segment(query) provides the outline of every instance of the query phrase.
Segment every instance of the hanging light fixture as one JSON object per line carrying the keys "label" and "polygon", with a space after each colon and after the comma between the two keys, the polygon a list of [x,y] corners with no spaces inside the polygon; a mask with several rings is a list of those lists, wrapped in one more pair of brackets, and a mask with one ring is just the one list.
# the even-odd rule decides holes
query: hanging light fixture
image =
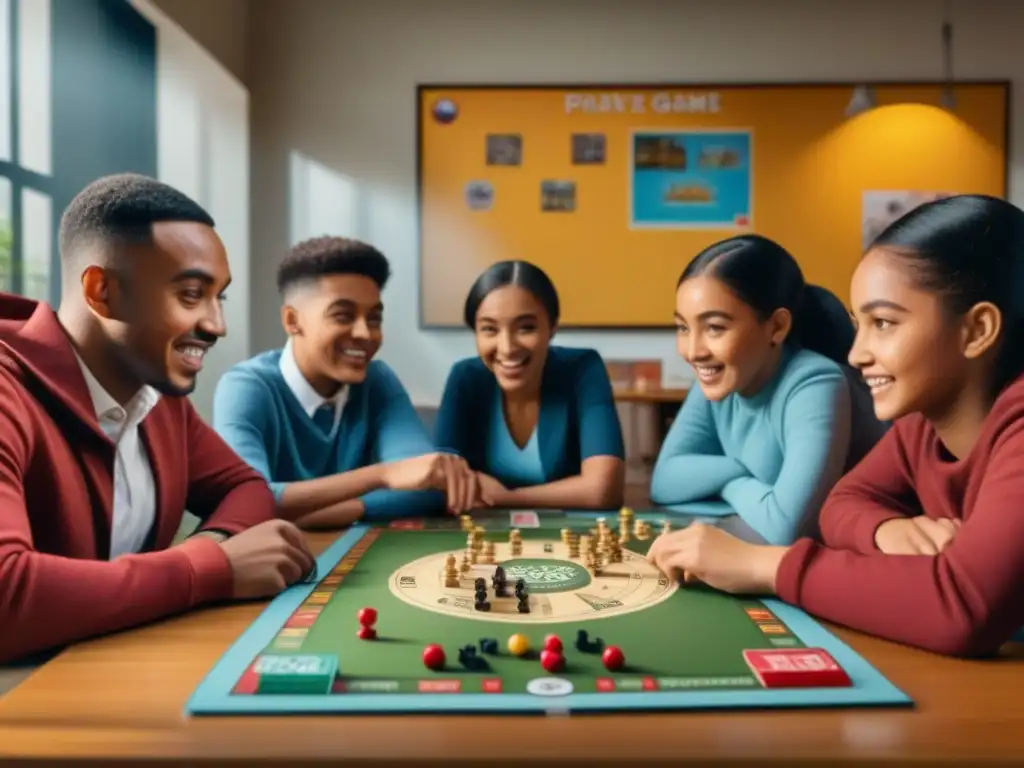
{"label": "hanging light fixture", "polygon": [[876,105],[875,97],[873,89],[868,84],[863,84],[856,87],[846,108],[846,116],[852,117],[873,109]]}

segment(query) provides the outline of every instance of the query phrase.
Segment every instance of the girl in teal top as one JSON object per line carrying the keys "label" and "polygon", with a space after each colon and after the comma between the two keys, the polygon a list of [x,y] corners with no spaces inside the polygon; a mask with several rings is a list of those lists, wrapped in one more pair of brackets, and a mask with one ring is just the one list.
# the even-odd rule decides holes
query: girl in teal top
{"label": "girl in teal top", "polygon": [[694,367],[698,384],[688,395],[663,444],[651,480],[651,501],[679,512],[704,515],[737,514],[770,544],[790,544],[802,534],[816,532],[817,512],[833,485],[876,443],[887,427],[875,418],[869,390],[846,362],[855,334],[849,315],[836,297],[821,287],[806,286],[797,262],[783,247],[765,237],[745,235],[717,243],[698,255],[684,271],[677,285],[675,318],[679,353]]}
{"label": "girl in teal top", "polygon": [[437,419],[436,442],[439,450],[458,453],[479,473],[482,497],[493,506],[547,508],[617,508],[624,502],[624,443],[608,374],[600,355],[594,350],[555,346],[550,344],[559,320],[559,299],[554,285],[543,271],[526,261],[509,261],[494,264],[477,279],[467,298],[464,311],[465,324],[474,331],[478,355],[456,363],[449,374]]}

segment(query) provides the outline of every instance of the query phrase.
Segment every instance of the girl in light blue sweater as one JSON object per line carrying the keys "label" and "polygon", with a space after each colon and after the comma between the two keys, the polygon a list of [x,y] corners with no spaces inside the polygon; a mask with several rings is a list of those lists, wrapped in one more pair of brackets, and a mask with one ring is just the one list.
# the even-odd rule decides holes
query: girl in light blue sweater
{"label": "girl in light blue sweater", "polygon": [[650,493],[653,503],[684,514],[737,514],[770,544],[785,545],[806,534],[815,535],[818,510],[835,482],[876,443],[888,426],[876,420],[869,391],[846,361],[855,333],[847,311],[833,294],[818,286],[807,286],[796,260],[779,244],[758,235],[746,235],[719,242],[698,255],[684,271],[677,285],[675,318],[679,353],[693,366],[699,386],[692,388],[663,443],[653,474]]}

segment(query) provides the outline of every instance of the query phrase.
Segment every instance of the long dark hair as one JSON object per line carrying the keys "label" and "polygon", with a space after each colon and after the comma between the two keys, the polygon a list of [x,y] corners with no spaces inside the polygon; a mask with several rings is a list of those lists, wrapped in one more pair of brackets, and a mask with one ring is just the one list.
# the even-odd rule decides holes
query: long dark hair
{"label": "long dark hair", "polygon": [[730,238],[710,246],[695,257],[680,276],[677,287],[687,280],[706,274],[720,281],[733,293],[754,310],[763,322],[781,307],[792,314],[792,326],[787,341],[823,355],[843,365],[848,365],[848,356],[855,338],[855,330],[844,305],[835,295],[823,287],[806,284],[801,269],[793,256],[775,241],[759,235],[750,234]]}
{"label": "long dark hair", "polygon": [[492,265],[479,276],[468,293],[464,308],[464,323],[471,329],[475,328],[477,313],[480,305],[491,292],[500,288],[511,285],[522,287],[532,293],[546,310],[552,327],[557,325],[560,315],[560,307],[558,293],[553,283],[543,270],[529,262],[518,260],[498,262]]}
{"label": "long dark hair", "polygon": [[1003,331],[997,354],[993,387],[996,394],[1024,372],[1024,211],[1002,199],[983,195],[959,195],[927,203],[912,210],[888,226],[872,243],[872,247],[880,248],[900,259],[907,266],[914,283],[921,289],[941,295],[947,311],[955,315],[963,314],[979,302],[991,302],[1002,313]]}

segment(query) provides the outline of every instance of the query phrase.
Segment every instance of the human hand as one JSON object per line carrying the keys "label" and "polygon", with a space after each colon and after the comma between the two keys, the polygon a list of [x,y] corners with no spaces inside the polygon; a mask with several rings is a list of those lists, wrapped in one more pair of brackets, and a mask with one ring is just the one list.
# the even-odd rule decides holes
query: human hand
{"label": "human hand", "polygon": [[508,489],[499,481],[495,478],[485,473],[477,472],[481,501],[488,506],[501,506],[508,493]]}
{"label": "human hand", "polygon": [[923,515],[909,518],[901,517],[884,522],[875,531],[875,544],[882,553],[893,555],[937,555],[946,548],[960,529],[961,521],[956,519],[948,518],[933,519]]}
{"label": "human hand", "polygon": [[449,510],[454,513],[461,513],[470,510],[475,506],[480,494],[478,477],[465,460],[454,454],[438,452],[392,462],[384,466],[383,480],[386,487],[395,490],[405,490],[414,491],[431,489],[442,490],[446,492]]}
{"label": "human hand", "polygon": [[278,519],[263,522],[223,541],[220,545],[231,565],[233,576],[233,597],[240,600],[267,597],[278,594],[287,587],[304,579],[314,568],[315,560],[306,543],[304,536],[292,523]]}
{"label": "human hand", "polygon": [[698,580],[713,588],[732,593],[774,593],[775,575],[786,549],[782,547],[763,546],[747,543],[715,526],[696,522],[683,529],[659,536],[650,547],[647,559],[669,577],[689,582]]}

